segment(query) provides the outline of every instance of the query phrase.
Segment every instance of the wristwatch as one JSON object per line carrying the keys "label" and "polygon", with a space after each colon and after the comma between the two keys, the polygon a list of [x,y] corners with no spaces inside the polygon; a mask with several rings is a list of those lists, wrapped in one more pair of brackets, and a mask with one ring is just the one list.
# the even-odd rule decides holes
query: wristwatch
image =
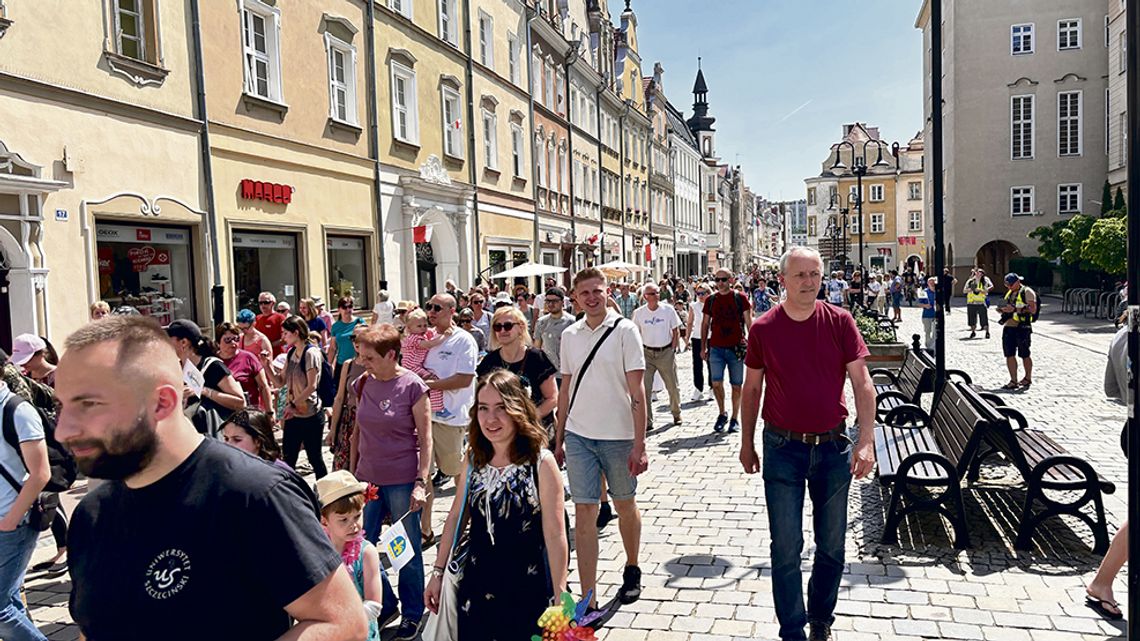
{"label": "wristwatch", "polygon": [[414,484],[422,484],[426,486],[427,485],[427,481],[424,477],[419,477],[415,479]]}
{"label": "wristwatch", "polygon": [[432,573],[433,577],[437,577],[442,578],[445,572],[443,567],[433,566]]}

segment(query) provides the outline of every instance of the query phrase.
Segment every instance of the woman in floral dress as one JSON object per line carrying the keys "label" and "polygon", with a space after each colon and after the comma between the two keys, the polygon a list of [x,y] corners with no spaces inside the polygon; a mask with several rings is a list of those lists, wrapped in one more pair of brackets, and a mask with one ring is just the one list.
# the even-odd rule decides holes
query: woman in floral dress
{"label": "woman in floral dress", "polygon": [[424,595],[428,609],[437,612],[444,564],[450,557],[452,539],[457,527],[467,527],[466,560],[458,589],[458,629],[460,641],[508,641],[525,640],[538,631],[537,619],[547,607],[556,601],[566,588],[568,555],[561,476],[551,453],[545,449],[546,433],[538,419],[536,410],[518,376],[506,370],[496,370],[481,378],[477,384],[476,409],[468,433],[468,473],[460,478],[457,496],[467,496],[462,523],[457,523],[463,500],[455,501],[447,519],[433,575]]}

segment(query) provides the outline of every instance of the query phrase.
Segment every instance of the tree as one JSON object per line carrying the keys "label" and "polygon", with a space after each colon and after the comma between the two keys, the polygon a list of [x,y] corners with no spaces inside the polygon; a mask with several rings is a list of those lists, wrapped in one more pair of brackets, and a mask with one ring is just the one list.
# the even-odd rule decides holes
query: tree
{"label": "tree", "polygon": [[1058,234],[1060,241],[1064,248],[1060,255],[1061,261],[1083,268],[1088,268],[1088,265],[1081,264],[1083,247],[1090,234],[1092,227],[1096,219],[1078,214],[1070,218],[1067,225]]}
{"label": "tree", "polygon": [[1097,268],[1111,275],[1123,275],[1127,267],[1126,236],[1126,218],[1120,217],[1111,217],[1098,220],[1089,228],[1089,232],[1081,247],[1081,257]]}
{"label": "tree", "polygon": [[1113,200],[1111,188],[1107,179],[1103,186],[1101,200],[1101,215],[1103,216],[1113,209]]}
{"label": "tree", "polygon": [[1119,211],[1126,210],[1127,206],[1121,188],[1117,187],[1114,200],[1112,209]]}
{"label": "tree", "polygon": [[1064,245],[1060,237],[1061,231],[1067,227],[1069,220],[1059,220],[1050,225],[1044,226],[1040,226],[1033,231],[1029,232],[1028,237],[1039,241],[1038,255],[1048,260],[1055,260],[1060,258],[1064,250]]}

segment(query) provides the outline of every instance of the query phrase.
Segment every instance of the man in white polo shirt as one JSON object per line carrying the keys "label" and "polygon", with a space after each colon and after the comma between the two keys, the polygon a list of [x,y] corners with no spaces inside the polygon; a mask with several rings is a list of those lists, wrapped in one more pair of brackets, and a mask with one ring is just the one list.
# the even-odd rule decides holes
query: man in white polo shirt
{"label": "man in white polo shirt", "polygon": [[[645,364],[644,385],[646,396],[650,397],[655,375],[659,373],[668,392],[674,424],[681,424],[681,412],[675,361],[675,354],[680,344],[680,319],[673,306],[668,303],[660,301],[660,293],[658,285],[649,281],[642,288],[641,295],[647,303],[635,309],[632,319],[640,331],[644,347]],[[647,411],[647,431],[653,429],[653,412],[651,406]]]}
{"label": "man in white polo shirt", "polygon": [[[562,335],[560,367],[564,378],[559,394],[555,451],[558,461],[566,460],[572,499],[575,505],[575,537],[581,594],[587,594],[596,587],[598,551],[597,520],[602,491],[601,477],[604,473],[619,518],[620,532],[627,558],[618,599],[623,603],[632,603],[641,596],[641,572],[638,566],[641,520],[636,501],[636,476],[648,469],[645,441],[647,404],[643,381],[645,365],[641,337],[635,325],[607,306],[606,278],[598,269],[588,268],[575,275],[573,286],[576,303],[586,314],[567,328]],[[596,608],[597,595],[595,590],[589,607]]]}

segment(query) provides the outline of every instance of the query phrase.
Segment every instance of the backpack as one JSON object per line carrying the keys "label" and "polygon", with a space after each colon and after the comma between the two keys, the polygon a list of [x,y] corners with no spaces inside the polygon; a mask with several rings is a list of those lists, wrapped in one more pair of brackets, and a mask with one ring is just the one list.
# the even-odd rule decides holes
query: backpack
{"label": "backpack", "polygon": [[54,415],[14,394],[3,406],[2,421],[3,440],[14,449],[23,461],[23,457],[14,421],[14,414],[20,404],[27,403],[33,407],[39,415],[43,427],[50,471],[50,477],[43,492],[61,492],[70,489],[77,477],[77,466],[75,460],[67,450],[55,437],[56,422]]}
{"label": "backpack", "polygon": [[[331,408],[335,403],[337,388],[337,382],[334,377],[332,368],[327,359],[322,357],[320,360],[321,366],[316,391],[323,407]],[[290,348],[287,357],[287,362],[291,363],[291,358],[295,348]],[[318,348],[312,345],[306,345],[305,350]],[[305,352],[302,352],[303,359]]]}

